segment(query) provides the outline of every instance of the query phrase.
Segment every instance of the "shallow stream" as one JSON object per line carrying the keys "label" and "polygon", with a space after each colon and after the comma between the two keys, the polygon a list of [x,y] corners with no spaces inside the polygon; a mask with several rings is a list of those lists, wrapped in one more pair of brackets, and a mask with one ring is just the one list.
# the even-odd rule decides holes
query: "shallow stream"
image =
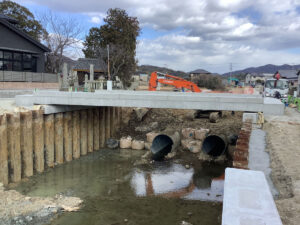
{"label": "shallow stream", "polygon": [[122,150],[102,150],[49,170],[42,174],[34,176],[27,181],[20,184],[16,189],[22,193],[31,196],[53,196],[57,194],[80,197],[84,202],[82,208],[77,212],[62,213],[49,224],[54,225],[115,225],[119,224],[142,225],[178,225],[185,221],[195,225],[214,225],[221,224],[223,185],[222,175],[226,166],[214,164],[200,164],[198,160],[189,161],[192,167],[186,168],[184,160],[157,162],[143,166],[134,166],[135,161],[140,158],[144,151]]}

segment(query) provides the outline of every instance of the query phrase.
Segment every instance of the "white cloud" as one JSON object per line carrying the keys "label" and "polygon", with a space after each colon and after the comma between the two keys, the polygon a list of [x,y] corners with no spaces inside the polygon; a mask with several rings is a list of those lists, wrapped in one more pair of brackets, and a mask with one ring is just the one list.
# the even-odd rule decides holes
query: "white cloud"
{"label": "white cloud", "polygon": [[92,23],[99,24],[101,23],[101,19],[99,17],[95,16],[91,17],[91,20],[90,20]]}
{"label": "white cloud", "polygon": [[[142,26],[152,27],[154,29],[168,31],[170,34],[151,40],[141,40],[137,50],[139,61],[146,64],[154,63],[158,65],[168,64],[178,69],[189,70],[210,65],[216,65],[210,70],[221,72],[228,71],[227,63],[237,61],[242,65],[254,66],[265,63],[276,63],[280,64],[300,61],[298,54],[287,53],[290,48],[300,48],[300,0],[257,0],[253,1],[245,0],[147,0],[118,0],[110,1],[88,0],[53,0],[49,1],[31,0],[25,0],[31,3],[46,5],[54,10],[81,13],[89,16],[91,22],[98,24],[102,22],[107,10],[116,7],[126,9],[131,16],[137,16]],[[181,34],[173,32],[174,29],[183,29],[185,33]]]}

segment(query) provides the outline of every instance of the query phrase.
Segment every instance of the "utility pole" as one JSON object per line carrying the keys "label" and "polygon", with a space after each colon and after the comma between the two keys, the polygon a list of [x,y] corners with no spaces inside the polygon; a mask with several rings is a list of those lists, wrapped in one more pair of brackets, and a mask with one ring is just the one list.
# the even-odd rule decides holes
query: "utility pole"
{"label": "utility pole", "polygon": [[110,61],[109,48],[109,44],[107,44],[107,48],[108,58],[108,80],[111,80],[110,73]]}

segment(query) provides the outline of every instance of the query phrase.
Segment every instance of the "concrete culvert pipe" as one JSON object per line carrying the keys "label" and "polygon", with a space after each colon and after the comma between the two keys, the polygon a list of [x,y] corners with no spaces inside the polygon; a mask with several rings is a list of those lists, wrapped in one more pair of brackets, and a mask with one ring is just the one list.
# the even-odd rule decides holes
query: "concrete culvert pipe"
{"label": "concrete culvert pipe", "polygon": [[168,131],[170,132],[165,132],[156,136],[153,141],[150,149],[152,153],[153,154],[152,159],[158,161],[163,160],[166,155],[172,151],[176,151],[174,150],[179,146],[180,142],[180,136],[178,132],[172,132]]}
{"label": "concrete culvert pipe", "polygon": [[202,147],[203,152],[204,152],[209,155],[215,157],[217,157],[223,154],[224,154],[225,151],[227,146],[227,143],[225,139],[219,136],[215,135],[210,135],[204,139]]}

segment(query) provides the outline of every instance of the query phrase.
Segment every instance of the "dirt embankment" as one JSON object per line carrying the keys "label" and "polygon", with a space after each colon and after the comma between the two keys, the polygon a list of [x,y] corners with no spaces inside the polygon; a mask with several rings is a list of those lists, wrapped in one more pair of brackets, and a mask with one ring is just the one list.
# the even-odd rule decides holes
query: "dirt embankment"
{"label": "dirt embankment", "polygon": [[196,110],[165,109],[150,109],[148,113],[144,117],[142,121],[138,121],[135,114],[132,109],[127,109],[123,116],[124,120],[128,125],[123,127],[120,132],[120,136],[127,136],[129,135],[136,139],[145,140],[146,138],[146,133],[151,131],[160,132],[166,129],[173,129],[179,131],[183,128],[206,128],[210,129],[210,133],[216,134],[229,135],[234,134],[238,134],[240,129],[242,125],[242,113],[238,112],[232,115],[232,113],[227,111],[222,113],[223,116],[219,118],[218,123],[210,123],[208,117],[202,116],[204,118],[195,118]]}
{"label": "dirt embankment", "polygon": [[300,114],[293,109],[287,107],[286,111],[286,115],[281,117],[273,116],[266,117],[266,122],[263,129],[267,132],[267,150],[270,155],[272,172],[271,176],[274,183],[279,192],[279,199],[275,201],[284,225],[300,225],[300,137]]}
{"label": "dirt embankment", "polygon": [[33,197],[25,196],[14,190],[5,190],[0,182],[0,225],[29,225],[33,224],[38,225],[46,224],[56,215],[64,211],[74,211],[78,210],[82,200],[76,197],[65,197],[61,195],[58,195],[52,198]]}
{"label": "dirt embankment", "polygon": [[[139,121],[136,114],[133,109],[126,109],[123,113],[122,118],[126,125],[120,131],[119,137],[130,136],[134,139],[141,140],[146,140],[146,134],[153,131],[159,133],[167,129],[177,131],[180,133],[183,128],[192,128],[197,129],[204,128],[210,130],[209,134],[220,135],[224,137],[228,137],[232,135],[238,135],[242,125],[242,113],[238,112],[234,114],[227,111],[222,113],[222,115],[215,124],[209,121],[208,114],[201,112],[200,117],[202,118],[198,118],[200,113],[195,110],[164,109],[150,109],[147,114],[143,117],[142,121]],[[231,154],[233,146],[229,146],[228,152],[229,152],[228,158],[226,155],[216,158],[214,158],[206,154],[201,151],[194,156],[203,161],[225,162],[226,161],[230,162]],[[177,150],[176,159],[184,156],[186,152],[181,145]]]}

